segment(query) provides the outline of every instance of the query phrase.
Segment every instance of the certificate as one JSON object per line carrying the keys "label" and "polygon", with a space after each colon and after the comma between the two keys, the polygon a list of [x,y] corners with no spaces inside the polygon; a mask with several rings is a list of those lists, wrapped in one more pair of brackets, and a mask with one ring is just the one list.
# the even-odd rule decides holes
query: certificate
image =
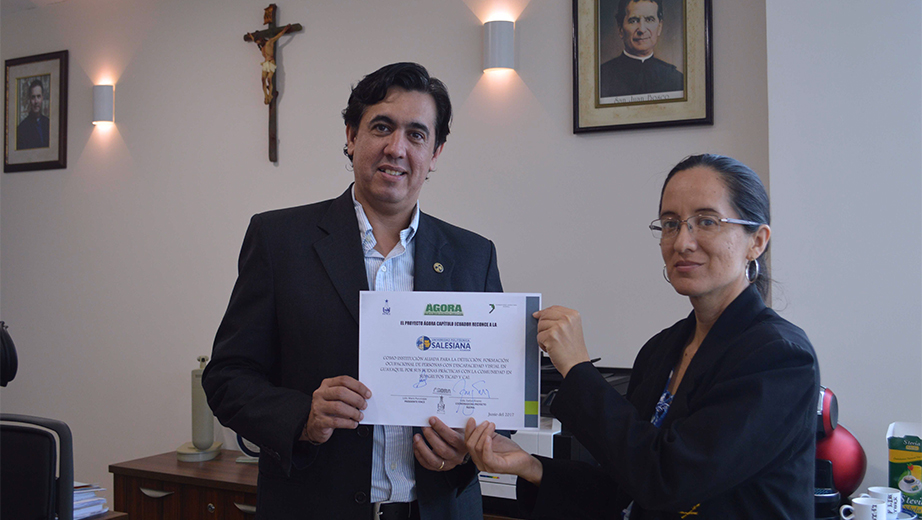
{"label": "certificate", "polygon": [[429,417],[435,416],[452,428],[463,427],[471,416],[479,423],[489,419],[500,429],[537,428],[539,423],[540,359],[537,343],[537,320],[531,316],[541,305],[541,294],[440,292],[399,292],[365,291],[360,294],[359,358],[359,380],[372,391],[362,423],[413,426],[428,426]]}

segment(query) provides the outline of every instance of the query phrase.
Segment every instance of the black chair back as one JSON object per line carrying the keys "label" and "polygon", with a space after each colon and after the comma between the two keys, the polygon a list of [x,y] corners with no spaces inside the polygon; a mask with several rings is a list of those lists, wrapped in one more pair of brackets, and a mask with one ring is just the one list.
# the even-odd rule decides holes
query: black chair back
{"label": "black chair back", "polygon": [[0,464],[0,519],[48,519],[73,520],[73,462],[72,439],[69,427],[64,422],[38,417],[2,413],[0,417],[0,445],[2,449]]}

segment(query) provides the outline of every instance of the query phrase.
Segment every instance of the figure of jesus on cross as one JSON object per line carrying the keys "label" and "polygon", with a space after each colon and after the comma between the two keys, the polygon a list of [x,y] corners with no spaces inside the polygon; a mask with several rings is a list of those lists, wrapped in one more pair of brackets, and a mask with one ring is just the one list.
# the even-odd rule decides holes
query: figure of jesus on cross
{"label": "figure of jesus on cross", "polygon": [[264,24],[270,25],[268,29],[247,33],[244,37],[245,41],[255,42],[262,53],[264,60],[262,64],[262,84],[264,92],[264,102],[268,105],[275,96],[273,78],[277,67],[275,59],[276,43],[279,38],[290,31],[297,31],[301,29],[300,24],[289,24],[280,29],[275,24],[275,17],[277,8],[276,4],[271,4],[264,10]]}
{"label": "figure of jesus on cross", "polygon": [[275,42],[291,29],[291,24],[288,24],[275,35],[267,40],[256,33],[249,33],[250,41],[256,42],[263,55],[264,59],[262,63],[262,85],[264,92],[264,98],[265,104],[269,104],[274,96],[274,92],[272,79],[277,68],[275,60]]}
{"label": "figure of jesus on cross", "polygon": [[277,68],[276,59],[276,43],[285,34],[302,30],[302,26],[298,24],[289,24],[282,28],[276,27],[276,16],[277,8],[276,4],[270,4],[264,11],[264,24],[269,25],[268,29],[251,32],[244,35],[244,40],[248,42],[255,42],[263,55],[262,70],[262,87],[264,94],[264,103],[269,106],[269,157],[271,162],[277,162],[277,143],[276,98],[277,94],[274,81]]}

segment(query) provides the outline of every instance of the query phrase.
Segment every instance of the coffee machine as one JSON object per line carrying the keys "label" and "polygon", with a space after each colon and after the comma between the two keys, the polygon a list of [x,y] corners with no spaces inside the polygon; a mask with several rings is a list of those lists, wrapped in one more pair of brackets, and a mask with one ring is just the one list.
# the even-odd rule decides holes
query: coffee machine
{"label": "coffee machine", "polygon": [[843,426],[838,423],[838,405],[836,396],[830,389],[820,386],[817,410],[815,489],[815,519],[820,520],[839,519],[839,507],[843,499],[848,497],[858,488],[864,477],[867,466],[866,454],[857,439]]}

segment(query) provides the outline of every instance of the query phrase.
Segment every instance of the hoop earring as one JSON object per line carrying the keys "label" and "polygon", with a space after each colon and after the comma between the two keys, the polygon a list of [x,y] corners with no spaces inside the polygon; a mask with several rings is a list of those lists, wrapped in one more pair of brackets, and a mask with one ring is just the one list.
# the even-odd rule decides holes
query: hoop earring
{"label": "hoop earring", "polygon": [[671,284],[671,281],[668,276],[667,271],[667,267],[668,266],[664,265],[663,270],[663,276],[666,282],[670,284]]}
{"label": "hoop earring", "polygon": [[[759,263],[757,259],[754,259],[747,262],[745,275],[747,280],[750,284],[754,283],[758,278],[760,274],[760,267]],[[751,265],[755,265],[754,273],[752,273]]]}

